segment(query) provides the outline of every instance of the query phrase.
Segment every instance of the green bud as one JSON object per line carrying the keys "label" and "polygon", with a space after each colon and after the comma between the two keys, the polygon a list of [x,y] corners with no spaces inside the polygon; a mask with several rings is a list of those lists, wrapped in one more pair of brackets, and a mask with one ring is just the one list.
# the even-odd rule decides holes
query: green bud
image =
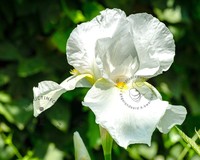
{"label": "green bud", "polygon": [[91,159],[87,150],[84,144],[84,143],[81,138],[78,132],[75,132],[73,138],[74,142],[75,154],[75,160],[91,160]]}

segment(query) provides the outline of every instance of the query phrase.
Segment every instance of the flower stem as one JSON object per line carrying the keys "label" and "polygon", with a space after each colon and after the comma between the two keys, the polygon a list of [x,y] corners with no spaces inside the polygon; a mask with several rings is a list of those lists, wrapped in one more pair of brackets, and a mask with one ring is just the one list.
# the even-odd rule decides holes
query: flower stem
{"label": "flower stem", "polygon": [[108,134],[107,130],[100,126],[98,127],[100,127],[100,131],[102,146],[104,155],[104,159],[107,160],[112,160],[112,154],[111,156],[112,150],[112,148],[113,140],[109,133]]}
{"label": "flower stem", "polygon": [[111,154],[107,155],[104,154],[104,159],[107,160],[112,160],[112,158]]}
{"label": "flower stem", "polygon": [[12,139],[12,134],[11,134],[7,136],[6,135],[2,133],[2,137],[4,138],[5,143],[11,147],[13,149],[14,153],[18,159],[22,159],[23,157],[22,156],[15,145],[13,144]]}

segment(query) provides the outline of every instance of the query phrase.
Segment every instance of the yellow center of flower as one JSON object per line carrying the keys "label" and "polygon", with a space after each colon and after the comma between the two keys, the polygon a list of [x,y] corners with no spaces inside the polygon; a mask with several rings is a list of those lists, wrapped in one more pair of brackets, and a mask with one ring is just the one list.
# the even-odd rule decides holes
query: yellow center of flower
{"label": "yellow center of flower", "polygon": [[74,75],[78,75],[79,73],[79,71],[75,69],[72,69],[70,72],[70,74]]}
{"label": "yellow center of flower", "polygon": [[122,89],[127,89],[128,87],[126,83],[124,82],[117,82],[116,85],[117,88]]}

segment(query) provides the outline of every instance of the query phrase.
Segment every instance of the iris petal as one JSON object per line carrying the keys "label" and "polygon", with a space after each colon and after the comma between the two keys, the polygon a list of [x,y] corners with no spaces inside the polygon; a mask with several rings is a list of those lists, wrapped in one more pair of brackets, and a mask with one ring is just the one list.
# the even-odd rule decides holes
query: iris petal
{"label": "iris petal", "polygon": [[51,81],[43,81],[38,84],[38,87],[34,87],[33,89],[34,95],[34,99],[33,103],[34,109],[34,116],[36,117],[42,112],[51,107],[57,100],[66,90],[61,87],[60,85],[55,82]]}
{"label": "iris petal", "polygon": [[[107,129],[110,134],[117,143],[121,146],[125,148],[130,144],[139,143],[144,143],[150,145],[151,141],[151,137],[153,132],[158,124],[160,119],[164,114],[169,103],[162,101],[153,94],[150,89],[146,90],[146,95],[142,95],[140,102],[132,101],[132,104],[131,103],[130,97],[126,103],[120,95],[122,91],[118,88],[113,86],[113,84],[103,79],[95,83],[95,84],[88,92],[84,100],[83,105],[88,106],[94,113],[96,117],[96,122],[106,129]],[[151,99],[148,94],[152,94],[153,96]],[[132,108],[129,105],[133,105]]]}
{"label": "iris petal", "polygon": [[183,106],[169,105],[164,115],[160,121],[157,127],[158,128],[160,132],[166,133],[169,132],[169,131],[172,127],[176,125],[180,125],[182,124],[186,117],[187,112],[185,108]]}
{"label": "iris petal", "polygon": [[173,36],[167,27],[161,22],[157,19],[151,15],[146,13],[137,13],[139,14],[134,14],[130,15],[127,19],[130,21],[132,29],[132,38],[134,39],[134,43],[138,54],[140,65],[139,69],[136,74],[136,75],[141,76],[152,77],[162,73],[164,71],[168,70],[172,63],[173,63],[173,59],[175,54],[175,46],[173,38]]}
{"label": "iris petal", "polygon": [[41,113],[51,107],[63,93],[67,91],[72,90],[76,87],[89,87],[92,85],[87,81],[85,80],[85,76],[86,77],[92,78],[87,74],[83,74],[83,75],[76,76],[72,76],[68,78],[60,84],[57,83],[52,81],[43,81],[38,84],[38,87],[34,87],[33,89],[34,95],[33,108],[34,106],[34,116],[36,117]]}
{"label": "iris petal", "polygon": [[126,17],[124,12],[118,9],[116,9],[110,10],[109,9],[102,11],[101,14],[90,21],[79,25],[73,30],[67,42],[67,47],[66,45],[68,63],[71,65],[81,73],[88,73],[93,75],[98,79],[100,73],[97,66],[96,67],[95,54],[95,48],[97,40],[102,39],[100,38],[110,37],[112,36],[114,32],[119,20]]}
{"label": "iris petal", "polygon": [[34,97],[34,116],[38,116],[42,112],[51,107],[64,92],[72,90],[76,87],[92,87],[88,92],[84,99],[83,105],[88,106],[94,113],[96,117],[96,122],[106,129],[117,143],[126,149],[129,144],[140,143],[144,143],[150,145],[152,133],[157,127],[161,132],[166,133],[176,124],[182,124],[186,115],[186,111],[184,107],[180,106],[173,106],[162,100],[160,93],[152,86],[141,79],[147,79],[160,74],[164,71],[168,70],[172,63],[175,53],[175,48],[173,36],[164,24],[157,19],[150,15],[145,13],[136,14],[126,17],[125,13],[119,9],[105,9],[101,14],[90,21],[79,25],[73,30],[67,42],[67,55],[68,63],[74,67],[76,72],[72,72],[74,75],[66,79],[60,84],[50,81],[44,81],[39,83],[38,87],[33,87]]}
{"label": "iris petal", "polygon": [[111,38],[104,38],[97,41],[96,48],[96,59],[98,59],[98,67],[102,69],[102,72],[105,79],[107,77],[106,76],[114,81],[121,76],[130,77],[135,73],[138,68],[139,64],[137,54],[132,37],[130,35],[130,27],[129,23],[125,19],[121,19],[118,24],[115,30],[115,32]]}

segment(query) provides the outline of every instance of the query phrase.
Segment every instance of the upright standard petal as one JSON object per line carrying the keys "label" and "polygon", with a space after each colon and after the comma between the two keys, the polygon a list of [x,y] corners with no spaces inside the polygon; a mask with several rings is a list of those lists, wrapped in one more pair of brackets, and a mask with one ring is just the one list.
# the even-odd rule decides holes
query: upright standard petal
{"label": "upright standard petal", "polygon": [[138,55],[140,64],[139,69],[135,75],[142,76],[152,77],[162,73],[164,71],[168,70],[171,65],[172,64],[175,53],[175,46],[173,38],[173,36],[169,30],[165,25],[165,24],[161,22],[150,14],[142,13],[137,13],[139,14],[134,14],[129,16],[128,19],[132,25],[132,36],[134,40],[134,42]]}
{"label": "upright standard petal", "polygon": [[103,38],[107,37],[111,37],[115,30],[119,20],[124,18],[126,17],[124,12],[118,9],[107,9],[103,11],[102,10],[101,14],[89,22],[83,23],[77,26],[72,32],[67,42],[67,47],[66,45],[68,63],[71,65],[81,73],[88,73],[94,75],[94,77],[98,77],[96,78],[97,80],[101,76],[99,72],[97,65],[96,67],[95,54],[95,47],[97,40]]}
{"label": "upright standard petal", "polygon": [[34,112],[34,116],[36,117],[41,113],[51,107],[63,93],[67,91],[72,90],[76,87],[89,87],[92,85],[84,78],[90,79],[91,77],[91,76],[87,74],[83,74],[83,75],[76,76],[72,76],[68,78],[60,84],[55,83],[57,82],[49,81],[43,81],[38,84],[38,87],[33,87],[34,98],[33,102]]}
{"label": "upright standard petal", "polygon": [[117,143],[121,146],[125,148],[130,144],[139,143],[144,143],[150,145],[151,141],[151,137],[153,132],[158,124],[160,119],[164,114],[169,103],[162,101],[155,96],[151,89],[146,89],[146,95],[141,95],[140,100],[136,101],[137,100],[132,100],[132,96],[127,96],[133,91],[128,90],[124,90],[122,94],[120,89],[116,87],[111,83],[103,79],[95,83],[95,84],[88,92],[84,100],[83,105],[87,106],[93,111],[96,116],[96,123],[100,124],[103,128],[107,129],[110,134]]}
{"label": "upright standard petal", "polygon": [[138,68],[139,65],[137,53],[134,44],[133,39],[130,35],[130,24],[127,20],[123,19],[121,19],[118,24],[116,28],[115,32],[112,37],[108,38],[104,38],[97,41],[96,48],[96,58],[98,66],[102,71],[103,74],[102,74],[104,78],[108,78],[113,80],[115,83],[119,77],[124,76],[127,78],[132,76]]}
{"label": "upright standard petal", "polygon": [[186,107],[181,106],[171,105],[169,105],[164,115],[160,121],[157,127],[158,128],[160,132],[165,133],[169,132],[170,129],[176,125],[181,125],[185,119],[186,117],[187,112],[185,108]]}
{"label": "upright standard petal", "polygon": [[89,22],[83,23],[77,26],[72,32],[67,42],[66,51],[67,49],[67,57],[68,63],[81,73],[88,73],[93,74],[94,53],[94,47],[97,39],[98,39],[100,32],[99,28],[99,24],[95,21],[93,21]]}

